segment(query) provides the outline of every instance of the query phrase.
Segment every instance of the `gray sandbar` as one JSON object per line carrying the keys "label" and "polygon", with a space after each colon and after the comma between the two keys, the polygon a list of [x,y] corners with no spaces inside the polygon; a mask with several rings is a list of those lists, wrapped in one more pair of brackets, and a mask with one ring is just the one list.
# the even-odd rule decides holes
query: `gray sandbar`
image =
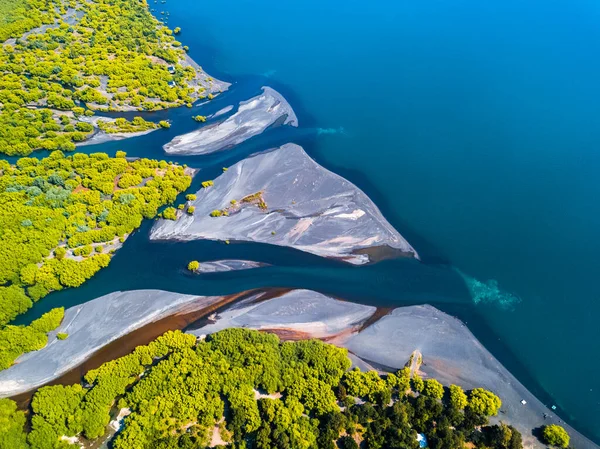
{"label": "gray sandbar", "polygon": [[199,268],[194,272],[199,273],[212,273],[234,271],[251,269],[269,266],[269,264],[253,261],[245,260],[228,259],[224,260],[201,262]]}
{"label": "gray sandbar", "polygon": [[[154,240],[175,240],[186,241],[202,239],[250,241],[291,247],[321,256],[335,258],[354,264],[363,264],[371,261],[365,250],[377,248],[392,248],[396,253],[418,258],[417,252],[387,221],[373,202],[357,187],[345,179],[323,168],[308,156],[299,145],[287,144],[279,148],[253,155],[235,164],[214,181],[214,186],[201,189],[192,205],[196,207],[193,215],[185,214],[175,221],[161,220],[155,223],[149,237]],[[258,194],[264,202],[261,207],[256,201],[243,201],[249,196]],[[228,216],[213,217],[209,215],[215,210],[227,210]]]}
{"label": "gray sandbar", "polygon": [[334,336],[341,332],[355,328],[372,316],[377,311],[375,307],[336,300],[314,291],[308,290],[293,290],[278,297],[262,302],[236,305],[218,314],[214,323],[189,332],[199,336],[212,333],[231,327],[244,327],[256,329],[280,329],[291,330],[317,338],[322,338]]}
{"label": "gray sandbar", "polygon": [[281,124],[285,125],[298,126],[298,121],[292,108],[281,94],[269,87],[263,87],[263,93],[246,101],[240,103],[237,111],[223,121],[205,126],[195,131],[175,137],[172,141],[163,146],[164,151],[169,154],[192,155],[207,154],[227,149],[239,144],[254,136],[264,132],[267,128]]}
{"label": "gray sandbar", "polygon": [[[124,292],[115,292],[66,310],[64,320],[56,330],[50,333],[47,346],[40,350],[28,353],[18,358],[16,364],[9,368],[0,372],[0,397],[11,396],[34,389],[58,377],[84,362],[94,353],[111,342],[126,335],[134,330],[173,314],[185,311],[186,307],[193,305],[195,311],[216,301],[221,297],[202,297],[156,290],[136,290]],[[70,334],[66,340],[58,340],[55,335],[60,332]]]}

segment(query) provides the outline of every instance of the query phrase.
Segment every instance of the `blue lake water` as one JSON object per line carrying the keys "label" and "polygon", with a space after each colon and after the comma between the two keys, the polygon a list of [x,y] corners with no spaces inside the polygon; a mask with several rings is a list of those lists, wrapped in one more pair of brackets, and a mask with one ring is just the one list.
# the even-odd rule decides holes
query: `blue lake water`
{"label": "blue lake water", "polygon": [[[171,12],[167,24],[182,27],[181,41],[190,47],[190,54],[214,76],[234,83],[232,90],[200,109],[164,111],[153,116],[175,120],[172,128],[125,142],[86,147],[85,151],[126,149],[130,155],[164,157],[160,146],[174,136],[199,126],[188,117],[201,109],[205,115],[258,93],[265,83],[284,94],[299,115],[300,129],[277,128],[230,151],[203,158],[166,158],[204,168],[195,185],[247,154],[288,141],[300,142],[318,162],[358,184],[378,205],[386,217],[419,251],[424,262],[397,260],[356,268],[287,249],[245,244],[227,246],[213,242],[148,243],[149,222],[129,240],[107,269],[79,289],[51,294],[22,319],[23,323],[53,306],[75,304],[117,289],[158,288],[201,294],[229,293],[258,286],[287,286],[312,288],[352,300],[383,305],[429,302],[464,319],[484,344],[548,405],[556,404],[564,418],[596,441],[600,441],[600,326],[599,256],[600,252],[600,181],[600,6],[593,1],[423,0],[364,2],[345,0],[291,2],[273,1],[226,1],[211,5],[191,0],[169,0],[150,7]],[[192,277],[183,268],[190,259],[209,260],[221,257],[242,257],[273,263],[274,268]]]}

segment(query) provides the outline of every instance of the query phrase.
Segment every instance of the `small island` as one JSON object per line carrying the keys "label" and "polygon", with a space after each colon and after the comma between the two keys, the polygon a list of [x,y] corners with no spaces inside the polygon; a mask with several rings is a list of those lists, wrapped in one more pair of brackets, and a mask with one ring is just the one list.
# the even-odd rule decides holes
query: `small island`
{"label": "small island", "polygon": [[225,259],[226,260],[207,261],[203,262],[191,261],[188,265],[188,270],[192,272],[200,274],[205,273],[216,273],[233,271],[246,270],[269,266],[270,264],[247,260]]}
{"label": "small island", "polygon": [[[298,126],[298,120],[292,108],[283,96],[270,87],[262,87],[263,93],[246,101],[240,103],[236,112],[224,120],[214,124],[207,125],[195,131],[176,137],[162,148],[168,154],[193,155],[207,154],[228,149],[245,141],[263,132],[267,129],[281,125]],[[225,108],[215,113],[214,117],[224,114],[231,109]]]}
{"label": "small island", "polygon": [[316,164],[299,145],[287,144],[281,147],[253,155],[234,165],[199,191],[191,203],[195,209],[193,214],[182,214],[175,220],[159,220],[151,230],[150,238],[154,240],[178,240],[182,241],[200,239],[251,241],[291,247],[304,251],[358,265],[376,260],[379,254],[389,254],[384,251],[376,252],[378,248],[387,248],[390,254],[418,258],[416,251],[385,219],[372,201],[352,183]]}

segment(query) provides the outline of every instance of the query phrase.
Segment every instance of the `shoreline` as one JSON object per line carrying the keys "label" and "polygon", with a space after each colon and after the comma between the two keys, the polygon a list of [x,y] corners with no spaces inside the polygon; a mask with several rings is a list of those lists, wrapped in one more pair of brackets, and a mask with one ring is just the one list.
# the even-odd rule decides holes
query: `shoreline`
{"label": "shoreline", "polygon": [[[228,327],[250,328],[276,334],[283,340],[314,338],[348,349],[353,365],[363,369],[385,372],[394,371],[405,366],[414,350],[423,353],[423,363],[419,372],[425,378],[435,378],[446,386],[456,384],[467,390],[482,387],[494,392],[503,400],[500,414],[490,419],[492,423],[503,421],[515,426],[522,434],[524,448],[546,448],[533,433],[542,426],[554,423],[562,425],[570,434],[572,447],[579,449],[598,449],[598,446],[559,417],[531,393],[480,343],[463,322],[429,305],[408,306],[382,309],[333,298],[310,290],[265,288],[245,291],[232,295],[216,297],[192,297],[172,307],[164,314],[111,339],[107,343],[88,352],[85,360],[67,364],[55,372],[55,376],[42,385],[68,384],[80,382],[84,373],[107,361],[126,354],[139,345],[146,344],[168,330],[183,329],[199,338]],[[26,407],[33,394],[41,385],[29,386],[9,396],[22,407]],[[54,333],[69,325],[64,322]],[[158,291],[167,295],[190,296]],[[25,362],[29,357],[24,356],[19,362]],[[521,400],[528,402],[522,406]]]}
{"label": "shoreline", "polygon": [[[180,294],[155,290],[167,294],[185,297],[190,296],[191,300],[173,307],[168,313],[147,321],[125,333],[118,335],[86,352],[85,356],[75,363],[71,362],[56,370],[38,385],[28,384],[21,387],[19,391],[9,392],[1,389],[3,373],[10,372],[19,363],[27,362],[27,354],[38,354],[44,351],[50,344],[51,339],[67,325],[64,320],[58,328],[49,334],[49,342],[47,346],[38,351],[28,353],[18,359],[16,364],[9,368],[0,372],[0,398],[6,397],[16,401],[21,409],[27,408],[34,393],[41,387],[61,384],[66,385],[80,383],[87,371],[97,368],[104,363],[129,354],[138,346],[147,344],[166,332],[172,330],[182,330],[204,319],[210,321],[209,315],[233,303],[248,301],[263,301],[284,293],[289,289],[252,289],[229,295],[206,297]],[[62,342],[69,341],[70,336]],[[207,302],[202,299],[213,299]],[[76,306],[70,309],[76,309],[81,306]]]}

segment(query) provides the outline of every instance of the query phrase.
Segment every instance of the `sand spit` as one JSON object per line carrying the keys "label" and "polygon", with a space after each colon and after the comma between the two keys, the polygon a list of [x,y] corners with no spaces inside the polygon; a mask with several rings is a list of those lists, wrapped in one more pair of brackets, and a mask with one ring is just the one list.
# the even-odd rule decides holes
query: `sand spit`
{"label": "sand spit", "polygon": [[[115,292],[95,299],[86,303],[67,309],[62,324],[54,331],[49,334],[49,342],[47,346],[38,351],[28,353],[17,359],[17,363],[9,368],[0,372],[0,397],[6,397],[29,391],[53,380],[82,363],[94,353],[111,342],[137,329],[171,315],[188,311],[192,308],[201,309],[219,301],[222,297],[205,297],[167,292],[158,290],[137,290],[125,292]],[[55,335],[60,332],[69,334],[67,340],[58,340]]]}
{"label": "sand spit", "polygon": [[227,113],[233,110],[233,105],[229,105],[221,109],[213,114],[209,115],[210,116],[206,117],[210,119],[218,117]]}
{"label": "sand spit", "polygon": [[270,264],[246,260],[227,259],[223,260],[201,262],[199,268],[194,273],[213,273],[233,271],[244,270],[269,266]]}
{"label": "sand spit", "polygon": [[[393,371],[405,366],[414,350],[423,354],[420,375],[436,378],[446,385],[457,384],[468,390],[477,387],[490,389],[500,396],[503,402],[500,414],[495,420],[510,423],[521,431],[525,448],[545,448],[532,434],[532,430],[555,422],[565,427],[571,436],[571,447],[579,449],[597,449],[598,446],[564,422],[536,398],[487,351],[462,322],[428,305],[397,308],[387,313],[374,307],[341,301],[310,290],[266,289],[244,292],[226,297],[201,297],[154,290],[143,290],[112,293],[67,310],[62,325],[49,335],[49,343],[44,349],[21,356],[16,365],[0,373],[0,398],[26,392],[59,377],[63,373],[81,364],[103,346],[118,344],[132,337],[129,333],[146,325],[153,326],[167,317],[202,311],[199,317],[217,310],[201,327],[187,331],[199,337],[230,327],[244,327],[276,333],[283,339],[318,338],[348,349],[353,365],[365,370]],[[68,332],[70,337],[63,341],[55,338],[57,332]]]}
{"label": "sand spit", "polygon": [[204,94],[217,94],[226,91],[232,85],[230,83],[213,78],[203,70],[201,66],[186,53],[183,59],[180,63],[184,68],[188,66],[193,67],[196,71],[196,78],[188,84],[192,87],[202,87],[205,89]]}
{"label": "sand spit", "polygon": [[115,122],[116,119],[108,117],[96,116],[90,117],[80,117],[79,120],[83,122],[88,123],[94,126],[95,130],[91,137],[81,142],[76,143],[77,147],[100,144],[112,141],[118,141],[130,138],[146,135],[159,129],[159,128],[150,129],[142,131],[126,133],[127,132],[113,133],[108,133],[100,129],[99,130],[98,122],[105,122],[110,123]]}
{"label": "sand spit", "polygon": [[282,295],[263,302],[238,304],[218,314],[214,322],[196,330],[189,331],[198,336],[216,332],[229,327],[243,327],[273,331],[277,329],[307,333],[314,338],[327,338],[335,336],[349,329],[356,329],[376,312],[375,307],[336,300],[311,290],[293,290]]}
{"label": "sand spit", "polygon": [[[250,241],[291,247],[321,256],[335,258],[357,265],[370,262],[377,248],[387,248],[393,250],[380,252],[419,258],[416,251],[385,219],[377,207],[363,192],[350,182],[322,167],[309,157],[299,145],[287,144],[282,147],[253,155],[231,167],[214,181],[214,186],[197,191],[194,215],[184,215],[176,221],[160,220],[154,225],[149,236],[154,240],[176,240],[185,241],[202,239]],[[215,217],[210,214],[215,210],[222,211],[222,216]]]}
{"label": "sand spit", "polygon": [[263,87],[263,93],[246,101],[240,103],[237,112],[220,122],[205,126],[195,131],[176,137],[170,142],[163,146],[164,151],[169,154],[190,155],[207,154],[227,149],[239,144],[256,135],[260,134],[270,127],[288,124],[292,126],[298,126],[298,121],[292,108],[281,94],[269,87]]}

